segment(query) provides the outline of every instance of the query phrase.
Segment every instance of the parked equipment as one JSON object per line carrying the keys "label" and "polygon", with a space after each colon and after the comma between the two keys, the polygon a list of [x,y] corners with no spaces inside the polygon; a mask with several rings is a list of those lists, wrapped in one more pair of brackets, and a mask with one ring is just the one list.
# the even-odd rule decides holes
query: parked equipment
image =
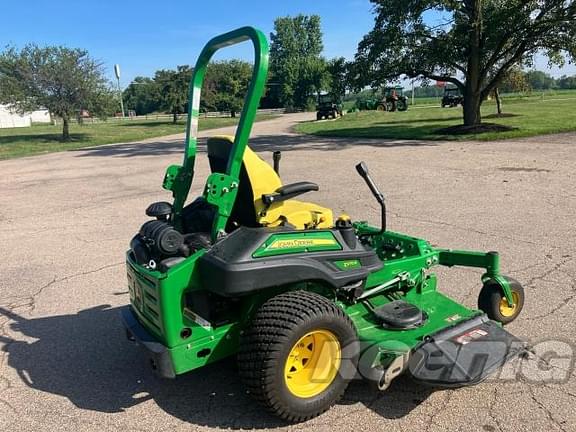
{"label": "parked equipment", "polygon": [[318,102],[316,107],[317,113],[316,117],[318,121],[319,120],[331,118],[336,119],[338,115],[342,116],[343,112],[343,105],[341,100],[333,95],[329,94],[318,95]]}
{"label": "parked equipment", "polygon": [[[307,420],[327,410],[341,398],[350,380],[357,374],[375,382],[382,391],[402,372],[430,385],[454,387],[478,383],[523,349],[520,341],[501,327],[518,317],[524,303],[524,290],[518,282],[501,274],[498,254],[435,248],[425,240],[388,230],[385,200],[363,161],[355,167],[381,208],[381,227],[341,215],[335,219],[330,208],[294,199],[305,193],[319,190],[318,185],[306,181],[283,185],[278,173],[279,155],[275,154],[276,171],[248,147],[249,136],[266,80],[268,61],[268,43],[262,32],[248,26],[213,38],[203,50],[194,69],[183,165],[169,166],[162,186],[172,193],[173,201],[151,204],[145,212],[150,219],[133,238],[126,256],[130,302],[121,312],[129,338],[142,346],[151,366],[160,376],[171,378],[236,354],[240,376],[251,394],[275,415],[292,422]],[[235,137],[214,137],[207,140],[207,154],[211,170],[201,196],[185,206],[194,176],[201,88],[208,63],[217,50],[249,39],[255,47],[254,71]],[[437,266],[464,266],[484,269],[477,309],[468,308],[438,290],[438,280],[432,269]]]}
{"label": "parked equipment", "polygon": [[384,101],[386,110],[390,112],[399,111],[403,112],[408,110],[408,98],[404,95],[404,91],[403,87],[397,86],[395,87],[386,87],[384,90]]}
{"label": "parked equipment", "polygon": [[450,88],[445,86],[443,97],[441,103],[442,108],[449,107],[455,107],[459,105],[463,105],[464,99],[459,89],[455,87]]}

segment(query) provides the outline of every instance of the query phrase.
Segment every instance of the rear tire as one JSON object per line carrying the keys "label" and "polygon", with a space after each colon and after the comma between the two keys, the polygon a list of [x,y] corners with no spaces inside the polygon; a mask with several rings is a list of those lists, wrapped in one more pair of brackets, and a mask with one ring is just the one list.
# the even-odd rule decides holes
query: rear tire
{"label": "rear tire", "polygon": [[250,393],[272,413],[289,422],[301,422],[317,416],[329,409],[342,397],[350,380],[355,375],[358,353],[358,343],[355,328],[349,317],[334,303],[317,294],[304,291],[293,291],[276,296],[264,303],[256,313],[250,326],[241,337],[238,359],[240,376]]}
{"label": "rear tire", "polygon": [[510,287],[515,304],[513,307],[509,307],[501,287],[497,282],[489,280],[484,285],[478,297],[478,308],[487,314],[490,319],[497,321],[504,325],[509,323],[515,320],[523,309],[525,298],[524,289],[520,283],[512,278],[506,277],[510,284]]}

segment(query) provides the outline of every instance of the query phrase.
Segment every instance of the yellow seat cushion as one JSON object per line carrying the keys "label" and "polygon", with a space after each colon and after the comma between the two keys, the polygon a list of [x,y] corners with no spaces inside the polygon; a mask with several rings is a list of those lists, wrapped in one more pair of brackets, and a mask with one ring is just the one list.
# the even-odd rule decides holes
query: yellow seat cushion
{"label": "yellow seat cushion", "polygon": [[[246,147],[243,159],[243,164],[247,172],[254,201],[253,203],[257,219],[257,223],[264,226],[279,226],[286,222],[298,229],[328,228],[333,226],[333,215],[331,210],[315,204],[296,200],[288,200],[274,203],[267,208],[261,198],[263,194],[269,194],[273,193],[282,186],[282,181],[273,168],[250,148]],[[208,146],[217,142],[221,144],[224,142],[231,147],[233,143],[233,137],[227,136],[218,136],[208,139]]]}

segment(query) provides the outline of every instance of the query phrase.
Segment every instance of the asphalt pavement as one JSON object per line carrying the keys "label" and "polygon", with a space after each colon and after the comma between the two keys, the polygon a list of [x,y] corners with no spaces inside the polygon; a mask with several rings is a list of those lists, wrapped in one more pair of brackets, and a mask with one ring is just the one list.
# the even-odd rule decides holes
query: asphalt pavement
{"label": "asphalt pavement", "polygon": [[[313,114],[294,114],[255,124],[251,146],[270,162],[273,150],[282,150],[281,173],[285,183],[309,180],[320,184],[320,190],[305,197],[357,219],[379,222],[379,208],[353,166],[363,159],[387,198],[390,229],[429,239],[436,246],[501,252],[503,272],[524,283],[527,298],[524,312],[507,330],[532,344],[535,354],[516,362],[506,375],[474,387],[451,390],[433,390],[401,377],[384,393],[362,382],[353,382],[342,401],[326,414],[306,423],[288,426],[265,413],[244,391],[231,359],[166,382],[155,378],[137,349],[126,341],[117,309],[128,303],[124,257],[129,242],[146,218],[144,211],[149,203],[170,198],[161,187],[165,167],[182,160],[183,136],[177,136],[24,158],[0,162],[0,431],[177,431],[229,429],[338,431],[576,431],[576,379],[573,369],[576,292],[576,133],[497,142],[440,142],[322,138],[298,135],[290,131],[295,122],[312,120]],[[480,271],[456,268],[439,270],[439,288],[467,306],[474,307],[480,287]],[[202,145],[192,195],[199,194],[209,167]],[[231,133],[231,128],[206,133],[211,134]]]}

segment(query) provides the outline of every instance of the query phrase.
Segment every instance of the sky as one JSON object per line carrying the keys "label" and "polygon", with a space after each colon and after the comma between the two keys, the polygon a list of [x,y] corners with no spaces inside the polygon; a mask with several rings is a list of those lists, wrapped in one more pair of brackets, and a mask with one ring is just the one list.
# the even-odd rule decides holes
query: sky
{"label": "sky", "polygon": [[[274,19],[280,16],[303,14],[317,14],[321,16],[324,39],[324,56],[328,58],[343,56],[352,60],[359,40],[372,28],[374,18],[370,2],[366,0],[294,0],[278,2],[267,0],[236,1],[212,0],[208,1],[180,0],[133,1],[127,0],[69,1],[28,0],[24,3],[6,0],[0,9],[0,46],[13,45],[20,47],[32,41],[40,45],[64,45],[70,47],[87,49],[91,55],[103,62],[110,78],[114,78],[113,67],[116,62],[121,66],[121,83],[124,88],[137,76],[152,76],[155,70],[165,68],[174,69],[177,65],[188,64],[193,65],[204,44],[212,37],[241,26],[250,25],[258,28],[268,35],[273,29]],[[219,51],[215,59],[240,58],[251,61],[252,53],[248,44]],[[576,67],[569,66],[561,70],[557,68],[547,71],[555,76],[576,74]],[[546,70],[546,59],[538,58],[537,65],[538,69]]]}

